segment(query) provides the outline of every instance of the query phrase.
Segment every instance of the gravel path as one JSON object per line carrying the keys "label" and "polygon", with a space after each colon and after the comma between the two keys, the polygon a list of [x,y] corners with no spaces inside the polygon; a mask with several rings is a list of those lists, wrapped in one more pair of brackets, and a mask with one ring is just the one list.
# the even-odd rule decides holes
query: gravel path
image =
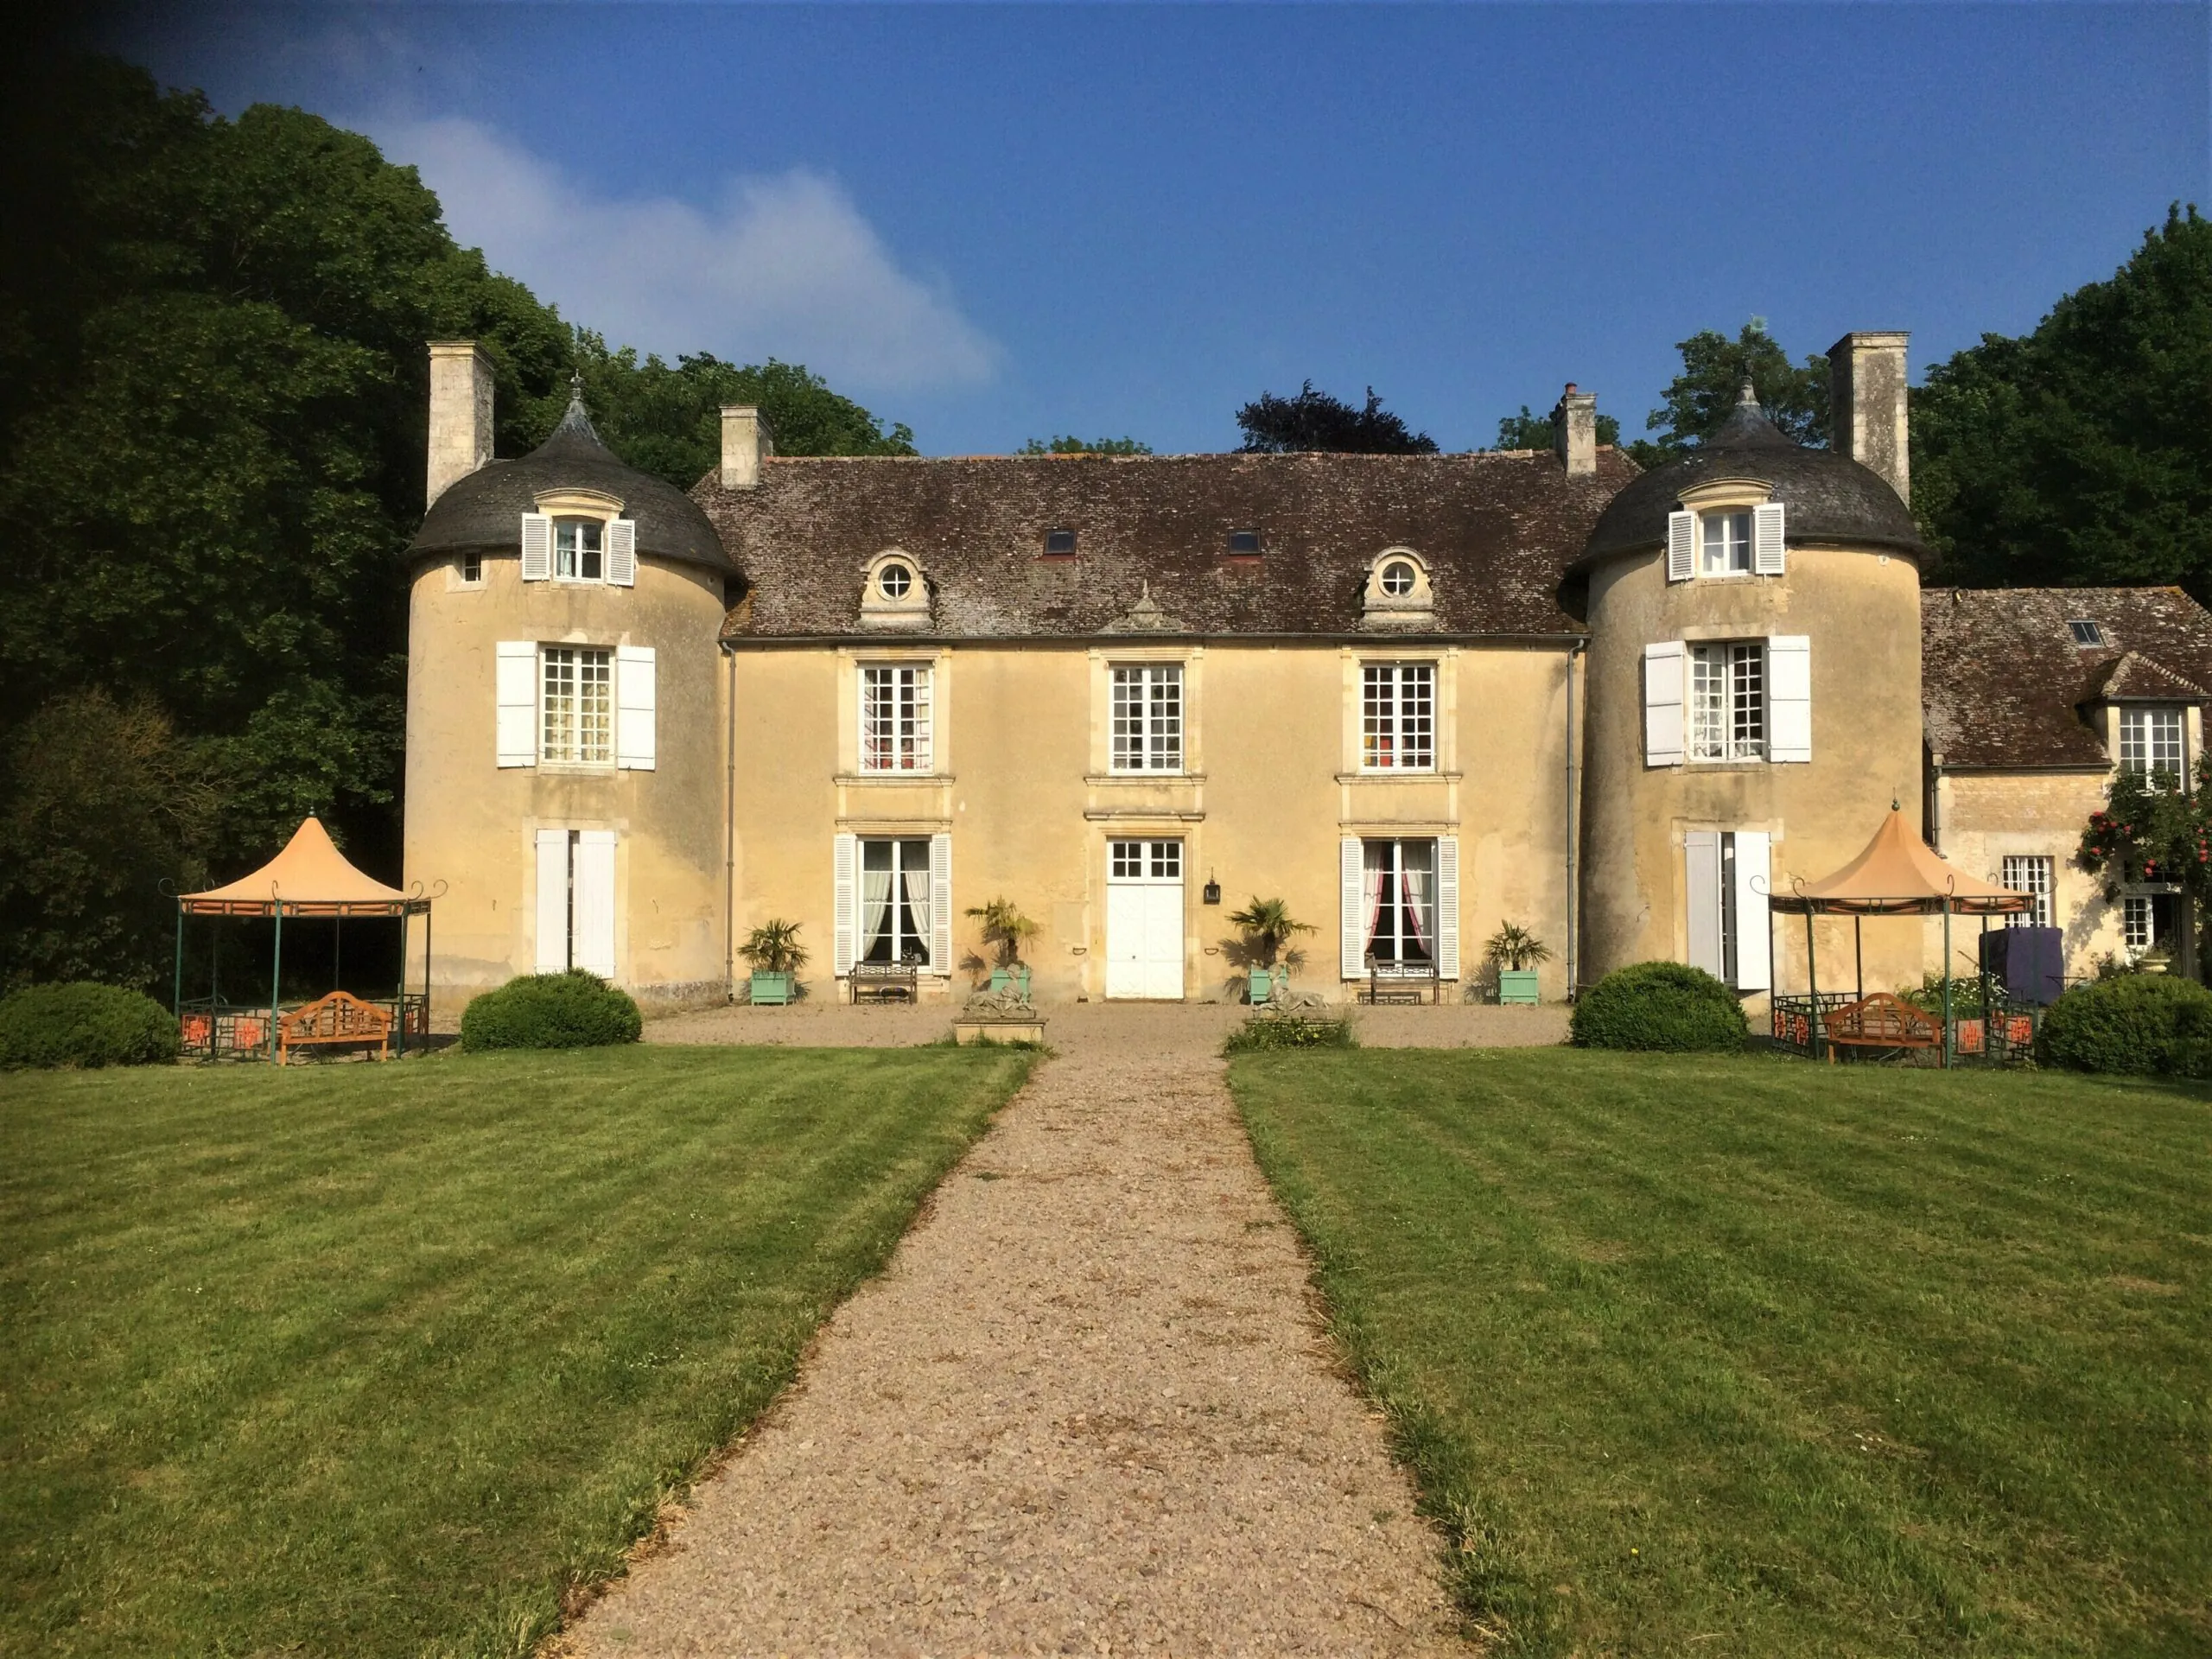
{"label": "gravel path", "polygon": [[[1114,1009],[1053,1022],[1052,1058],[944,1187],[884,1274],[833,1317],[794,1387],[719,1474],[702,1484],[670,1541],[590,1610],[557,1650],[569,1655],[1187,1653],[1462,1654],[1439,1583],[1435,1536],[1413,1516],[1409,1483],[1388,1460],[1381,1425],[1345,1381],[1308,1307],[1306,1270],[1291,1229],[1260,1177],[1223,1083],[1217,1025],[1185,1009]],[[825,1008],[815,1022],[820,1042],[843,1022]],[[758,1033],[765,1011],[739,1010],[740,1028]]]}

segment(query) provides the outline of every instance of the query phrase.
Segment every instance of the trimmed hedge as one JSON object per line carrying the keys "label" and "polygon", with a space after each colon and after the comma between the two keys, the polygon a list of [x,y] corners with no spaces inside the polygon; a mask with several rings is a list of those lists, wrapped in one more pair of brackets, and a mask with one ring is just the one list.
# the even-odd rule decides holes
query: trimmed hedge
{"label": "trimmed hedge", "polygon": [[2081,984],[2066,991],[2045,1013],[2037,1037],[2037,1058],[2042,1064],[2083,1071],[2139,1075],[2212,1076],[2212,991],[2192,981],[2171,975],[2133,974]]}
{"label": "trimmed hedge", "polygon": [[1230,1033],[1224,1045],[1224,1053],[1317,1048],[1349,1048],[1359,1046],[1350,1017],[1267,1011],[1253,1014]]}
{"label": "trimmed hedge", "polygon": [[466,1050],[553,1049],[614,1046],[639,1040],[643,1020],[636,1002],[626,993],[587,971],[519,976],[497,990],[475,997],[462,1012],[461,1046]]}
{"label": "trimmed hedge", "polygon": [[1724,982],[1701,969],[1675,963],[1655,961],[1629,965],[1609,975],[1579,998],[1571,1018],[1572,1041],[1578,1046],[1619,1050],[1692,1052],[1741,1051],[1748,1037],[1748,1024],[1738,997]]}
{"label": "trimmed hedge", "polygon": [[0,1000],[0,1067],[98,1067],[174,1062],[180,1051],[178,1024],[172,1013],[140,992],[86,981],[26,988]]}

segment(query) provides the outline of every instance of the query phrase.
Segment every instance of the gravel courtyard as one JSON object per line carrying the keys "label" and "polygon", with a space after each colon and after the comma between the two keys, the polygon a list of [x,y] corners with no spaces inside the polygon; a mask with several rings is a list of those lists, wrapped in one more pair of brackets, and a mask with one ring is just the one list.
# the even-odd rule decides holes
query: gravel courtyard
{"label": "gravel courtyard", "polygon": [[[1078,1007],[1052,1010],[1052,1057],[945,1185],[883,1275],[833,1318],[791,1393],[696,1496],[668,1544],[589,1611],[559,1649],[567,1654],[1287,1652],[1405,1655],[1460,1651],[1436,1572],[1437,1538],[1414,1516],[1412,1492],[1313,1319],[1295,1237],[1262,1180],[1223,1083],[1219,1035],[1240,1014],[1231,1008]],[[799,1008],[691,1015],[652,1025],[657,1040],[917,1041],[943,1032],[947,1010]],[[1371,1010],[1366,1041],[1402,1023],[1439,1041],[1557,1041],[1550,1010]]]}

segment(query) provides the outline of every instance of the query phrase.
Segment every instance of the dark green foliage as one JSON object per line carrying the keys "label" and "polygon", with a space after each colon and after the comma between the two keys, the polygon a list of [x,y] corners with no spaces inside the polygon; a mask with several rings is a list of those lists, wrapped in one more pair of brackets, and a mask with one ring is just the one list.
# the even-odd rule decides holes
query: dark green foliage
{"label": "dark green foliage", "polygon": [[[1500,419],[1497,450],[1524,449],[1551,450],[1554,446],[1554,429],[1550,416],[1535,414],[1523,404],[1517,415]],[[1620,434],[1619,421],[1614,416],[1599,411],[1595,417],[1595,441],[1601,445],[1618,445]]]}
{"label": "dark green foliage", "polygon": [[1354,1048],[1359,1045],[1349,1016],[1311,1015],[1271,1009],[1249,1017],[1230,1033],[1224,1045],[1224,1053],[1323,1048]]}
{"label": "dark green foliage", "polygon": [[1681,457],[1719,429],[1735,410],[1743,380],[1749,375],[1765,415],[1783,433],[1802,444],[1825,446],[1829,437],[1829,369],[1825,356],[1808,355],[1802,367],[1792,364],[1786,351],[1766,331],[1763,319],[1754,317],[1732,340],[1715,330],[1704,330],[1678,343],[1684,367],[1662,394],[1664,406],[1649,413],[1646,426],[1660,436],[1629,445],[1631,456],[1646,467]]}
{"label": "dark green foliage", "polygon": [[1747,1037],[1747,1022],[1738,996],[1726,984],[1706,971],[1681,963],[1653,961],[1619,969],[1582,994],[1570,1018],[1573,1042],[1581,1047],[1686,1052],[1740,1051]]}
{"label": "dark green foliage", "polygon": [[2060,300],[2033,333],[2019,339],[1992,335],[1929,370],[1911,408],[1912,502],[1925,537],[1942,560],[1934,579],[1979,586],[2183,583],[2200,598],[2212,596],[2212,225],[2192,207],[2174,209],[2109,281],[2088,284]]}
{"label": "dark green foliage", "polygon": [[0,999],[0,1067],[96,1067],[156,1064],[175,1060],[180,1048],[178,1025],[172,1013],[139,992],[87,981],[27,987]]}
{"label": "dark green foliage", "polygon": [[2164,974],[2129,974],[2088,982],[2069,988],[2045,1012],[2037,1037],[2037,1059],[2044,1064],[2077,1071],[2124,1075],[2204,1074],[2208,1039],[2212,1039],[2212,992],[2193,981]]}
{"label": "dark green foliage", "polygon": [[523,976],[470,1001],[463,1012],[461,1032],[462,1047],[470,1051],[597,1047],[638,1042],[643,1019],[635,1002],[626,993],[588,971]]}
{"label": "dark green foliage", "polygon": [[1379,397],[1369,386],[1363,408],[1316,391],[1309,378],[1297,395],[1287,399],[1268,391],[1239,410],[1236,419],[1243,434],[1243,453],[1327,452],[1370,454],[1434,454],[1439,447],[1427,434],[1412,432],[1401,416],[1382,409]]}
{"label": "dark green foliage", "polygon": [[1024,456],[1065,455],[1148,455],[1154,453],[1151,446],[1132,437],[1107,438],[1086,441],[1071,435],[1056,435],[1049,440],[1030,439],[1015,453]]}

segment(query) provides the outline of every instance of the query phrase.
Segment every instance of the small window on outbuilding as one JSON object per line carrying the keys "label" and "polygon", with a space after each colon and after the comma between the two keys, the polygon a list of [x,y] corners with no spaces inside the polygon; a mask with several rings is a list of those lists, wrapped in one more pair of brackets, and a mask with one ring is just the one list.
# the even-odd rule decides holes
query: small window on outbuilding
{"label": "small window on outbuilding", "polygon": [[2073,642],[2079,648],[2101,648],[2106,643],[2101,626],[2095,620],[2083,619],[2069,620],[2068,625]]}
{"label": "small window on outbuilding", "polygon": [[1060,527],[1049,529],[1045,531],[1043,551],[1046,556],[1073,556],[1077,551],[1077,532],[1071,528]]}
{"label": "small window on outbuilding", "polygon": [[1229,531],[1225,551],[1231,556],[1259,556],[1262,552],[1260,532],[1255,529],[1245,529]]}

